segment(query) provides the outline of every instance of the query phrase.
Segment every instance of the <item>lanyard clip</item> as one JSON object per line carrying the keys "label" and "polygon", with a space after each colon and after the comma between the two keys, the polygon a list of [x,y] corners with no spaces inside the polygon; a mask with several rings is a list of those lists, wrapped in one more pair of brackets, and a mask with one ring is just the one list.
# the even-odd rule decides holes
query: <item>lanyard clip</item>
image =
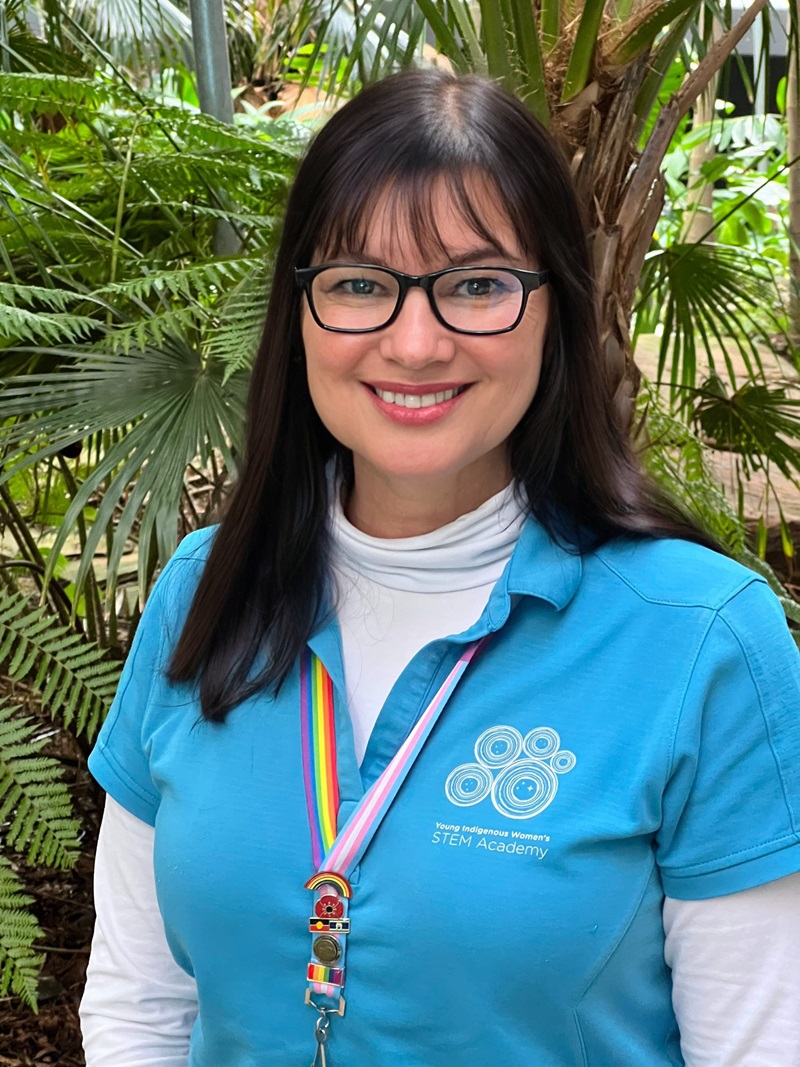
{"label": "lanyard clip", "polygon": [[305,995],[305,1004],[311,1006],[317,1010],[324,1019],[331,1014],[335,1014],[341,1017],[345,1015],[346,1003],[344,996],[340,995],[338,998],[338,1005],[334,1007],[323,1006],[316,1003],[312,997],[310,988],[306,988]]}

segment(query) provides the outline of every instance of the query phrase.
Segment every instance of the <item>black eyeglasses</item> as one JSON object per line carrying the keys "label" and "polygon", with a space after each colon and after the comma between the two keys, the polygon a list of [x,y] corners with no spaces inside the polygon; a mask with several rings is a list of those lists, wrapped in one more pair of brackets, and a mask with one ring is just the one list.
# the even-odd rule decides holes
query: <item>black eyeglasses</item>
{"label": "black eyeglasses", "polygon": [[419,286],[427,294],[432,312],[441,324],[454,332],[478,335],[505,333],[515,329],[521,320],[530,294],[549,281],[550,272],[519,269],[476,266],[455,267],[419,276],[410,275],[388,268],[362,264],[335,263],[295,270],[295,282],[306,294],[312,315],[321,328],[335,332],[362,333],[380,330],[390,325],[397,318],[409,289]]}

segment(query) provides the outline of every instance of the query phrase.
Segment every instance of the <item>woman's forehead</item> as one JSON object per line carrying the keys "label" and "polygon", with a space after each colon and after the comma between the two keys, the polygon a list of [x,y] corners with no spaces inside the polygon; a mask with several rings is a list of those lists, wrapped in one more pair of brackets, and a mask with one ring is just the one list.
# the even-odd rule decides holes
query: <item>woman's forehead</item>
{"label": "woman's forehead", "polygon": [[496,186],[485,177],[453,174],[393,183],[345,206],[336,213],[321,243],[320,253],[327,259],[342,255],[361,255],[388,260],[403,256],[414,250],[428,260],[449,263],[477,250],[514,259],[520,258],[524,247]]}

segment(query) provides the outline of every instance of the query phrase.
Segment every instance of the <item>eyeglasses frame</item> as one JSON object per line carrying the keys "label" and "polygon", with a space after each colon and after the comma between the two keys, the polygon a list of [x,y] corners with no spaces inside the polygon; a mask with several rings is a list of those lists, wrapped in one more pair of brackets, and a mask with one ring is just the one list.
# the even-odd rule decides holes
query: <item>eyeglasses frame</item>
{"label": "eyeglasses frame", "polygon": [[[451,332],[474,336],[489,336],[511,332],[519,325],[525,312],[530,294],[548,282],[552,273],[548,270],[536,271],[504,266],[470,266],[452,267],[422,275],[411,275],[380,265],[343,262],[332,262],[313,267],[295,268],[295,284],[305,292],[311,314],[319,327],[330,332],[359,334],[375,332],[387,328],[397,319],[409,290],[419,286],[427,295],[432,312],[439,323]],[[519,314],[513,324],[498,330],[465,330],[454,327],[445,321],[436,305],[432,287],[440,277],[447,274],[480,270],[495,271],[501,270],[515,276],[522,285],[523,291]],[[322,322],[317,313],[312,296],[312,287],[315,277],[327,269],[335,267],[349,267],[368,270],[381,270],[393,277],[398,284],[399,288],[396,306],[387,321],[378,326],[355,329],[329,326]]]}

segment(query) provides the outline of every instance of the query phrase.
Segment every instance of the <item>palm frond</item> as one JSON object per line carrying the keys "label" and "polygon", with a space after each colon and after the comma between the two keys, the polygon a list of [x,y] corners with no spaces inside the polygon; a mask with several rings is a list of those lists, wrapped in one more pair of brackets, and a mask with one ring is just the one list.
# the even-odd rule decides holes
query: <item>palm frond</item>
{"label": "palm frond", "polygon": [[[51,569],[71,529],[91,499],[103,496],[86,540],[76,580],[78,590],[86,580],[94,554],[113,516],[117,523],[114,547],[108,562],[107,594],[112,591],[127,537],[138,519],[142,524],[142,534],[155,531],[162,566],[176,548],[178,509],[186,467],[198,457],[204,462],[214,449],[231,470],[243,427],[245,382],[243,374],[225,375],[225,368],[207,361],[197,349],[176,338],[166,338],[161,346],[132,351],[128,355],[58,349],[60,368],[48,374],[20,376],[7,383],[0,397],[0,446],[9,449],[1,481],[75,442],[113,428],[124,431],[87,475],[71,503],[50,553]],[[139,551],[140,589],[146,594],[148,551]]]}
{"label": "palm frond", "polygon": [[223,383],[241,372],[248,371],[253,361],[268,299],[271,279],[267,264],[261,263],[232,289],[217,308],[218,322],[213,330],[208,331],[204,351],[208,360],[224,367]]}
{"label": "palm frond", "polygon": [[186,301],[201,299],[216,299],[230,287],[259,265],[259,260],[241,256],[234,258],[213,260],[202,263],[196,263],[172,270],[152,270],[145,274],[99,287],[95,292],[95,296],[108,301],[133,300],[140,302],[160,301],[166,296]]}
{"label": "palm frond", "polygon": [[76,631],[56,623],[44,606],[31,610],[27,598],[21,594],[8,594],[0,607],[0,662],[10,677],[31,685],[41,693],[42,707],[54,718],[58,718],[76,734],[85,734],[89,740],[93,738],[109,706],[119,680],[120,666]]}
{"label": "palm frond", "polygon": [[651,47],[661,31],[672,24],[680,21],[687,12],[693,17],[700,6],[700,0],[667,0],[655,6],[643,5],[636,10],[612,31],[608,57],[610,63],[623,65],[630,62],[647,49]]}
{"label": "palm frond", "polygon": [[702,243],[687,245],[678,243],[648,253],[640,282],[639,313],[649,306],[659,308],[664,326],[659,354],[658,379],[662,380],[668,367],[672,399],[676,402],[690,404],[698,381],[698,338],[710,367],[715,372],[721,351],[728,379],[736,384],[736,372],[731,353],[738,353],[749,376],[754,379],[763,373],[762,360],[757,341],[770,341],[765,323],[778,327],[768,309],[779,304],[780,296],[768,261],[744,248]]}
{"label": "palm frond", "polygon": [[123,111],[136,112],[141,109],[141,99],[124,84],[92,78],[61,77],[56,74],[27,72],[21,73],[0,72],[0,95],[4,108],[11,109],[21,115],[44,114],[66,114],[81,118],[89,117],[105,110],[112,111],[119,109]]}
{"label": "palm frond", "polygon": [[[711,449],[684,419],[670,412],[655,385],[644,379],[638,399],[638,411],[648,430],[646,443],[640,454],[646,469],[666,491],[689,507],[695,517],[737,561],[764,577],[779,599],[787,619],[800,625],[800,604],[789,596],[772,568],[749,548],[744,519],[732,507],[708,462]],[[794,639],[800,646],[800,631],[793,630]]]}
{"label": "palm frond", "polygon": [[800,451],[797,443],[800,439],[800,400],[789,398],[784,388],[755,382],[746,382],[737,389],[729,389],[720,377],[712,375],[697,392],[693,416],[708,438],[719,448],[742,455],[749,469],[763,469],[766,465],[773,464],[800,487]]}
{"label": "palm frond", "polygon": [[102,4],[89,0],[72,0],[69,8],[71,16],[88,35],[120,63],[141,68],[158,61],[174,63],[186,55],[191,45],[191,22],[187,15],[169,0],[103,0]]}
{"label": "palm frond", "polygon": [[63,767],[57,759],[40,755],[47,739],[37,736],[38,724],[19,715],[18,710],[0,701],[0,825],[4,826],[4,847],[24,855],[28,863],[63,869],[74,867],[78,853],[78,824],[73,818],[69,792],[63,780]]}

